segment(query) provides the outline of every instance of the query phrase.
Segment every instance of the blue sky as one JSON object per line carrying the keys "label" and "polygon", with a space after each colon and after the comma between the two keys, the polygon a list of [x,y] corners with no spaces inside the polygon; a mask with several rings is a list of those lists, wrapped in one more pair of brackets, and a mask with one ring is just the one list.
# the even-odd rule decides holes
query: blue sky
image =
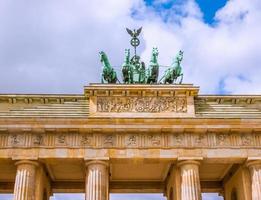
{"label": "blue sky", "polygon": [[[204,22],[205,22],[211,25],[215,22],[215,15],[218,10],[223,7],[224,7],[227,1],[228,0],[196,0],[196,2],[200,8],[203,14]],[[152,7],[159,12],[170,9],[174,6],[178,4],[181,4],[185,1],[183,0],[169,0],[165,1],[149,0],[145,0],[147,6],[151,6]]]}
{"label": "blue sky", "polygon": [[217,10],[218,10],[224,6],[225,6],[227,0],[196,0],[200,8],[203,13],[204,17],[204,21],[209,24],[213,24],[215,15]]}

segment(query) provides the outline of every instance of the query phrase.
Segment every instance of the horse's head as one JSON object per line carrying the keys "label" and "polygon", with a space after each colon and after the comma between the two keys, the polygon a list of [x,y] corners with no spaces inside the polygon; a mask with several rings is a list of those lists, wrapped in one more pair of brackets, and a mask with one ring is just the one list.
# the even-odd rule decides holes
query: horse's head
{"label": "horse's head", "polygon": [[184,52],[180,50],[177,56],[176,57],[177,61],[180,62],[181,62],[183,58],[183,54]]}
{"label": "horse's head", "polygon": [[158,53],[158,48],[157,47],[153,47],[152,51],[152,55],[156,57],[158,56],[159,52]]}
{"label": "horse's head", "polygon": [[172,65],[170,66],[177,68],[175,67],[180,67],[180,64],[183,58],[183,51],[180,50],[178,54],[177,54],[173,60]]}
{"label": "horse's head", "polygon": [[130,57],[130,49],[125,49],[125,57]]}
{"label": "horse's head", "polygon": [[100,59],[101,62],[105,60],[106,59],[106,55],[102,50],[100,53],[99,51]]}

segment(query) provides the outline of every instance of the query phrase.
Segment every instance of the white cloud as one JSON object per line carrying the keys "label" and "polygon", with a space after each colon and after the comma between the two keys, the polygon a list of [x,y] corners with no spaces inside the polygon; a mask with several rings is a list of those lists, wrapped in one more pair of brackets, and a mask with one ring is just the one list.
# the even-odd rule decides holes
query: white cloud
{"label": "white cloud", "polygon": [[[185,73],[185,81],[194,83],[201,86],[201,92],[206,93],[217,93],[223,91],[227,93],[261,93],[260,67],[261,57],[261,40],[258,39],[261,34],[261,27],[257,25],[261,19],[260,12],[260,1],[253,1],[251,6],[246,5],[237,7],[237,3],[243,4],[241,0],[230,1],[226,6],[217,12],[216,17],[218,21],[214,26],[210,26],[203,21],[200,15],[198,6],[192,1],[188,1],[183,7],[188,6],[188,11],[193,14],[182,17],[173,15],[167,23],[160,23],[160,26],[149,21],[144,25],[149,29],[143,34],[148,47],[156,43],[159,47],[162,63],[166,65],[171,62],[171,58],[181,47],[185,52],[183,65]],[[147,57],[151,49],[147,48],[142,55]],[[176,17],[179,19],[178,24],[172,24]],[[250,3],[244,0],[244,4],[250,4]],[[246,14],[240,16],[241,12]]]}
{"label": "white cloud", "polygon": [[42,1],[22,0],[18,2],[13,0],[2,0],[0,4],[0,71],[0,92],[45,93],[82,93],[82,86],[90,82],[99,82],[99,76],[101,69],[98,56],[100,50],[106,51],[112,64],[119,66],[123,63],[124,48],[129,47],[129,37],[125,32],[125,27],[138,27],[142,25],[144,29],[142,35],[142,44],[139,50],[144,60],[149,61],[152,46],[158,46],[160,53],[159,57],[161,65],[169,65],[179,49],[185,50],[183,65],[185,77],[184,81],[201,86],[201,93],[218,93],[222,91],[228,93],[261,93],[260,69],[261,57],[261,26],[259,26],[261,19],[261,4],[259,0],[248,1],[242,0],[232,0],[216,13],[216,23],[212,27],[204,22],[202,13],[194,0],[187,0],[185,4],[175,5],[170,9],[158,13],[151,7],[147,8],[142,0],[92,0],[88,1],[80,0],[73,1],[50,0]]}

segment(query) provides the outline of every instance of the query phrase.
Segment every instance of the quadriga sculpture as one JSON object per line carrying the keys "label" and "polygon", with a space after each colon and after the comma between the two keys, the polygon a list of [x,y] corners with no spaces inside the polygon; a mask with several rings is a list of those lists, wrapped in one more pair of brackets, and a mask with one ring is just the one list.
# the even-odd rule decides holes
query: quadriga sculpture
{"label": "quadriga sculpture", "polygon": [[159,52],[158,54],[158,49],[154,47],[153,48],[150,62],[149,67],[147,70],[146,79],[146,83],[149,84],[153,84],[157,83],[159,71],[158,56]]}
{"label": "quadriga sculpture", "polygon": [[125,57],[124,62],[122,66],[122,70],[123,82],[126,83],[130,84],[133,83],[133,76],[134,66],[131,64],[130,59],[130,49],[125,49]]}
{"label": "quadriga sculpture", "polygon": [[104,83],[116,83],[118,79],[117,80],[117,75],[113,68],[111,66],[108,59],[107,55],[102,51],[98,53],[100,54],[100,60],[103,66],[102,71],[101,82]]}
{"label": "quadriga sculpture", "polygon": [[176,83],[178,78],[180,77],[179,85],[180,84],[181,84],[183,80],[183,75],[181,66],[181,62],[183,58],[183,51],[179,51],[178,55],[177,55],[173,61],[172,65],[165,71],[163,76],[160,81],[161,82],[165,84],[171,84]]}

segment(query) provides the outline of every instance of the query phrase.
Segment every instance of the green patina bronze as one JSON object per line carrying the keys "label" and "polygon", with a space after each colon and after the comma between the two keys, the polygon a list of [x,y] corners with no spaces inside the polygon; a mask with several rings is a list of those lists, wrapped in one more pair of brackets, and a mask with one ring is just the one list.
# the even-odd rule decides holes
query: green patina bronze
{"label": "green patina bronze", "polygon": [[144,84],[146,80],[146,76],[145,71],[146,71],[145,67],[145,63],[141,61],[139,56],[136,55],[131,58],[131,63],[134,67],[133,76],[133,83],[140,84],[138,83],[143,84]]}
{"label": "green patina bronze", "polygon": [[149,84],[153,84],[157,83],[158,79],[159,70],[158,57],[158,49],[154,47],[153,48],[151,58],[148,70],[147,69],[146,79],[146,83]]}
{"label": "green patina bronze", "polygon": [[125,57],[124,62],[122,66],[122,72],[123,78],[123,82],[129,84],[133,83],[133,76],[134,66],[131,64],[130,59],[130,49],[125,49]]}
{"label": "green patina bronze", "polygon": [[103,65],[101,81],[103,83],[116,83],[118,79],[117,80],[117,75],[113,68],[111,66],[108,59],[107,55],[102,51],[98,54],[100,54],[100,61],[101,61]]}
{"label": "green patina bronze", "polygon": [[177,79],[180,77],[179,85],[180,84],[181,84],[183,79],[183,75],[181,66],[181,62],[183,58],[183,52],[181,51],[180,50],[178,54],[174,59],[172,65],[165,71],[163,76],[160,81],[165,84],[171,84],[176,83]]}
{"label": "green patina bronze", "polygon": [[[128,84],[159,84],[157,83],[166,84],[172,84],[175,83],[176,85],[179,78],[179,84],[181,84],[183,79],[183,75],[181,66],[181,62],[183,58],[183,52],[179,51],[178,55],[174,59],[172,64],[164,73],[164,74],[158,83],[159,69],[158,57],[159,53],[158,50],[155,46],[152,50],[151,58],[150,61],[149,66],[146,70],[145,63],[140,60],[140,56],[136,55],[136,49],[138,45],[139,47],[140,41],[138,38],[142,30],[142,26],[141,28],[132,30],[126,28],[127,32],[130,34],[131,38],[130,42],[134,49],[134,55],[132,58],[130,55],[130,49],[125,49],[125,58],[121,68],[123,83]],[[101,80],[102,83],[112,83],[121,82],[117,78],[117,74],[113,68],[110,64],[108,58],[105,53],[101,50],[100,55],[101,61],[103,65],[102,75]]]}
{"label": "green patina bronze", "polygon": [[142,30],[142,27],[140,27],[140,28],[136,30],[135,28],[133,31],[127,28],[126,29],[126,30],[132,38],[131,39],[130,43],[134,48],[134,56],[136,56],[136,47],[139,46],[140,42],[140,39],[139,41],[138,37]]}

